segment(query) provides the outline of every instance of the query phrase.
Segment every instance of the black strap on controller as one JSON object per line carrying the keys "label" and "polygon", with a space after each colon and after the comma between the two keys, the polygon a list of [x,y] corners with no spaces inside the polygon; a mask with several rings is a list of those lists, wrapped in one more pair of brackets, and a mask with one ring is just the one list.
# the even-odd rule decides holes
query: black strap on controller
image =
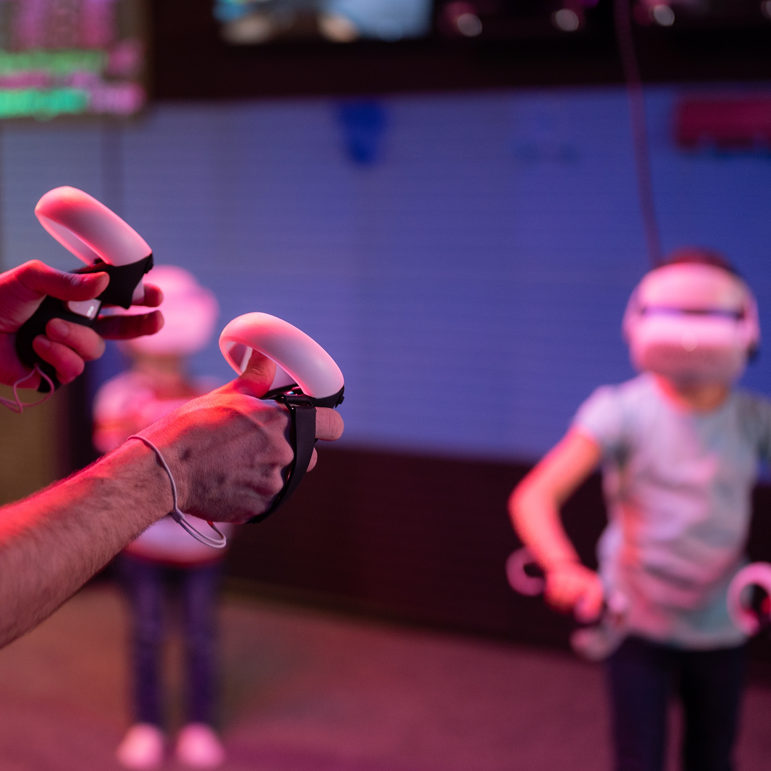
{"label": "black strap on controller", "polygon": [[267,511],[251,519],[248,523],[260,523],[274,512],[291,497],[298,487],[309,465],[316,440],[316,407],[336,407],[342,403],[344,388],[332,396],[318,399],[305,395],[298,386],[279,389],[266,394],[261,399],[278,401],[290,410],[290,439],[294,452],[294,459],[288,470],[288,476],[283,487]]}
{"label": "black strap on controller", "polygon": [[[19,329],[16,336],[16,351],[20,361],[31,369],[36,365],[51,378],[55,388],[60,385],[53,367],[38,356],[32,346],[32,342],[37,335],[44,334],[47,323],[53,318],[59,318],[85,326],[93,326],[95,319],[89,319],[68,309],[65,302],[51,296],[47,296],[33,315]],[[153,254],[145,258],[126,265],[114,266],[100,260],[71,272],[82,274],[105,272],[110,276],[110,283],[103,293],[97,297],[101,304],[115,305],[128,309],[131,305],[133,292],[144,276],[153,267]],[[42,378],[38,390],[43,393],[50,390],[47,382]]]}

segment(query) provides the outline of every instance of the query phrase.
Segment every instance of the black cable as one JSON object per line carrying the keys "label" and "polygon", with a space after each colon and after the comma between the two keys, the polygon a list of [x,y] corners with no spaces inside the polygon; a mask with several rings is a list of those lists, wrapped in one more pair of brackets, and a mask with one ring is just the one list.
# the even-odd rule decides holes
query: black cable
{"label": "black cable", "polygon": [[617,42],[625,78],[629,107],[639,200],[648,252],[653,265],[658,266],[662,261],[660,237],[655,210],[643,89],[641,77],[633,40],[631,6],[633,0],[615,0],[615,11],[614,16]]}
{"label": "black cable", "polygon": [[117,119],[102,115],[100,129],[102,202],[121,217],[125,216],[124,146],[123,133],[123,126]]}

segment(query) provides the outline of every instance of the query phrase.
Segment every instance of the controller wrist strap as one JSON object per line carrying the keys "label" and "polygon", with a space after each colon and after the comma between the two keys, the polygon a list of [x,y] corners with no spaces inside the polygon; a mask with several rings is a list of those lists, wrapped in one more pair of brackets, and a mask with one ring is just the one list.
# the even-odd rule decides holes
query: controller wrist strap
{"label": "controller wrist strap", "polygon": [[169,514],[189,535],[203,544],[213,548],[222,549],[227,545],[227,538],[210,520],[206,523],[217,533],[218,537],[213,537],[203,533],[193,526],[178,506],[178,498],[176,484],[170,469],[157,446],[148,439],[140,435],[132,435],[126,440],[135,439],[139,440],[153,450],[158,460],[168,476],[171,484],[172,491],[173,509]]}
{"label": "controller wrist strap", "polygon": [[[39,364],[35,364],[34,368],[28,373],[17,380],[13,385],[13,400],[4,397],[0,397],[0,404],[17,413],[21,414],[26,407],[30,407],[37,406],[48,400],[53,393],[54,389],[54,385],[51,379],[41,368]],[[23,382],[24,382],[36,374],[40,375],[41,383],[45,381],[48,385],[47,393],[40,399],[34,402],[22,402],[18,390]]]}
{"label": "controller wrist strap", "polygon": [[290,413],[290,439],[294,453],[294,459],[289,469],[289,474],[284,486],[277,496],[269,509],[265,512],[251,519],[248,523],[259,523],[272,514],[291,497],[299,485],[310,463],[316,439],[316,409],[307,396],[303,395],[291,395],[282,394],[271,398],[287,407]]}

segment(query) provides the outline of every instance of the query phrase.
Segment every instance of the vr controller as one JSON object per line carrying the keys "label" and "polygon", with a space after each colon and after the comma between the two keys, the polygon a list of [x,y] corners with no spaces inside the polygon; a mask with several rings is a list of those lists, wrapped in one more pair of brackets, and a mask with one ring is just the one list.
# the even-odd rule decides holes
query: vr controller
{"label": "vr controller", "polygon": [[[38,356],[33,349],[32,342],[37,335],[44,334],[47,323],[53,318],[59,318],[86,326],[92,326],[104,304],[117,305],[127,309],[135,302],[141,301],[144,295],[142,278],[153,266],[152,250],[136,231],[111,210],[83,191],[70,187],[58,187],[42,196],[35,208],[35,213],[43,227],[62,245],[84,262],[86,266],[72,272],[79,273],[106,272],[111,278],[106,290],[96,299],[78,302],[65,302],[49,296],[45,298],[36,312],[24,324],[17,333],[16,352],[23,364],[31,368],[37,367],[49,377],[55,389],[59,385],[54,368]],[[49,383],[43,378],[38,390],[45,393],[50,390]]]}
{"label": "vr controller", "polygon": [[[755,562],[744,567],[734,577],[729,586],[727,597],[728,614],[736,627],[750,637],[771,629],[771,563]],[[600,623],[580,627],[572,633],[570,641],[574,651],[583,657],[596,661],[608,657],[623,639],[623,617],[626,610],[624,596],[617,594],[606,599]],[[506,564],[507,579],[512,589],[525,596],[537,596],[543,593],[546,584],[542,573],[526,546],[511,553]]]}
{"label": "vr controller", "polygon": [[[626,635],[624,621],[627,609],[627,599],[618,591],[605,598],[602,613],[598,620],[587,624],[582,620],[583,612],[580,602],[576,607],[574,613],[578,626],[570,635],[570,643],[574,652],[582,658],[595,662],[604,660],[614,652],[623,641]],[[506,573],[508,582],[512,589],[522,595],[532,597],[544,594],[546,584],[543,572],[527,548],[522,547],[511,553],[506,562]]]}
{"label": "vr controller", "polygon": [[261,399],[279,402],[289,409],[291,417],[290,437],[294,451],[294,458],[284,487],[268,511],[254,518],[250,522],[260,522],[270,515],[294,493],[309,465],[315,443],[316,407],[337,407],[344,399],[344,379],[341,371],[330,355],[316,342],[306,334],[287,322],[266,313],[249,313],[234,319],[224,329],[219,339],[220,350],[233,369],[240,375],[245,371],[253,351],[263,354],[276,363],[276,374],[270,389]]}
{"label": "vr controller", "polygon": [[[294,452],[294,457],[283,486],[269,510],[251,519],[250,523],[259,523],[278,509],[297,489],[310,463],[316,438],[316,407],[336,407],[343,401],[344,383],[341,371],[329,354],[310,337],[289,323],[266,313],[251,313],[236,318],[227,325],[221,334],[219,344],[224,357],[239,376],[246,370],[253,351],[265,355],[276,364],[276,372],[270,390],[260,398],[283,404],[291,412],[290,439]],[[171,515],[185,531],[203,544],[216,548],[224,548],[228,540],[212,521],[208,523],[218,537],[201,533],[176,506],[176,490],[171,473],[157,448],[140,435],[134,437],[151,446],[159,456],[171,479],[174,492],[175,507]]]}
{"label": "vr controller", "polygon": [[[76,273],[107,272],[111,278],[107,288],[97,299],[81,302],[65,302],[48,296],[17,333],[16,348],[20,360],[30,368],[37,367],[49,377],[54,388],[59,387],[54,368],[34,352],[32,342],[37,335],[44,334],[48,321],[55,317],[92,327],[104,303],[127,308],[144,297],[143,277],[153,266],[152,250],[139,234],[111,210],[83,191],[70,187],[60,187],[47,192],[36,205],[35,213],[44,228],[61,244],[87,264]],[[310,337],[289,323],[265,313],[251,313],[236,318],[225,327],[220,338],[220,348],[227,361],[240,376],[246,368],[253,350],[262,353],[276,363],[276,374],[270,390],[261,398],[278,402],[289,408],[291,416],[290,436],[295,454],[285,485],[270,509],[251,521],[259,522],[271,514],[295,492],[310,462],[315,442],[315,407],[336,407],[343,401],[344,379],[341,371],[329,354]],[[42,392],[50,391],[50,385],[44,379],[38,388]]]}
{"label": "vr controller", "polygon": [[744,567],[736,575],[729,586],[727,601],[729,614],[734,624],[749,637],[771,628],[771,564],[763,562],[755,562]]}

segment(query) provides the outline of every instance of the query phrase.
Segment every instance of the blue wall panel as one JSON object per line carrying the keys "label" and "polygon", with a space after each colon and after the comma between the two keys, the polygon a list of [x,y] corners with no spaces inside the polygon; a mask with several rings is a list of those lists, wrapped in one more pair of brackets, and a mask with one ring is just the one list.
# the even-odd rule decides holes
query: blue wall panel
{"label": "blue wall panel", "polygon": [[[2,254],[6,266],[37,256],[61,267],[70,262],[31,217],[33,204],[46,189],[59,184],[79,185],[112,204],[153,244],[158,260],[186,265],[219,294],[223,323],[241,313],[260,309],[287,318],[314,336],[332,352],[346,374],[349,395],[344,407],[347,443],[481,457],[535,458],[561,435],[578,404],[600,383],[622,380],[632,374],[619,326],[627,296],[648,265],[638,204],[626,100],[621,88],[583,89],[383,98],[384,128],[372,135],[374,161],[363,164],[352,159],[338,104],[330,100],[158,105],[142,121],[119,128],[94,124],[4,128],[2,134]],[[665,250],[693,242],[725,250],[757,290],[764,327],[771,330],[771,219],[771,161],[767,154],[682,153],[672,144],[673,107],[683,88],[651,88],[647,97],[655,194]],[[228,371],[214,345],[194,362],[197,370],[227,379]],[[771,390],[771,356],[764,356],[746,376],[749,386]],[[117,365],[113,357],[100,366],[101,377]]]}

